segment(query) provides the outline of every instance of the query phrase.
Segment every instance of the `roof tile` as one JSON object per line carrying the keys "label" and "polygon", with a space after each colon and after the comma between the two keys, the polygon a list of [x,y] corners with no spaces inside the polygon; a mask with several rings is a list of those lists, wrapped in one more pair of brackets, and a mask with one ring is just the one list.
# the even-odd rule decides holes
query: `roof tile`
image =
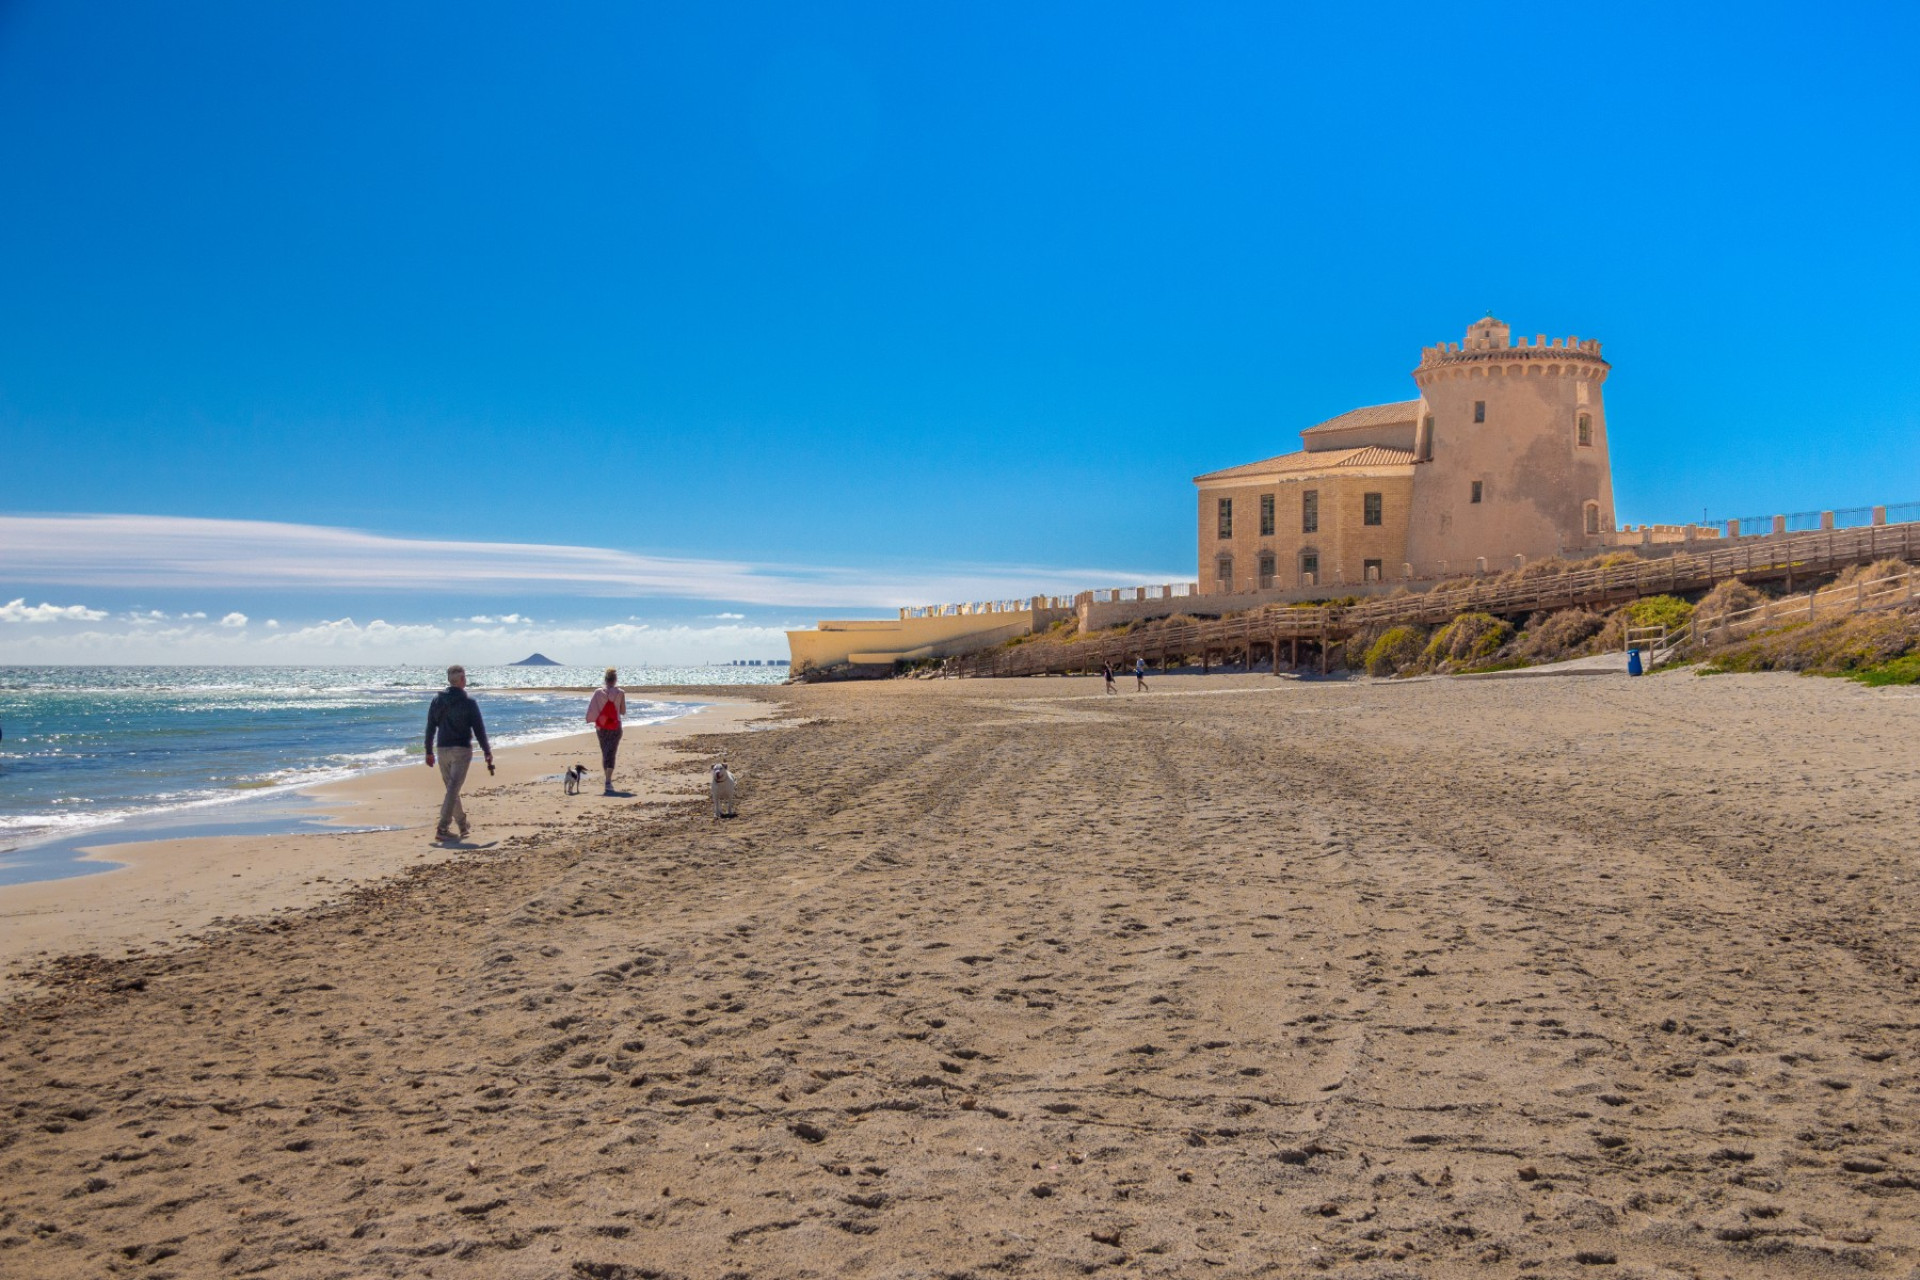
{"label": "roof tile", "polygon": [[1297,474],[1352,467],[1411,465],[1414,461],[1414,452],[1377,446],[1364,446],[1345,450],[1300,451],[1195,477],[1196,483],[1274,475]]}

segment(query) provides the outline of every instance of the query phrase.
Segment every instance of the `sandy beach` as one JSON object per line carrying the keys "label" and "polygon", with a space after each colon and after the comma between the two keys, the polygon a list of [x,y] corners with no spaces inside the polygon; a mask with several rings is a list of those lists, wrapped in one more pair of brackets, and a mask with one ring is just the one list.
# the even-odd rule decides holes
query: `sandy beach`
{"label": "sandy beach", "polygon": [[[202,936],[163,951],[62,965],[0,1010],[0,1272],[8,1276],[585,1278],[864,1276],[1908,1276],[1920,1265],[1920,924],[1915,693],[1788,676],[1692,676],[1304,683],[1257,676],[1165,677],[1146,695],[1103,696],[1099,680],[943,681],[725,691],[736,709],[662,727],[694,753],[656,758],[645,793],[580,814],[559,803],[552,751],[478,783],[473,808],[498,843],[451,859],[418,857],[422,830],[322,837],[336,870],[312,885],[314,859],[260,848],[246,898],[204,887],[229,871],[160,849],[119,878],[148,932],[119,936],[78,916],[35,925],[32,952]],[[713,821],[697,770],[724,749],[744,779],[742,817]],[[421,794],[369,794],[360,821],[390,804],[417,823]],[[715,734],[755,714],[790,718],[762,732]],[[193,900],[166,899],[168,858]]]}

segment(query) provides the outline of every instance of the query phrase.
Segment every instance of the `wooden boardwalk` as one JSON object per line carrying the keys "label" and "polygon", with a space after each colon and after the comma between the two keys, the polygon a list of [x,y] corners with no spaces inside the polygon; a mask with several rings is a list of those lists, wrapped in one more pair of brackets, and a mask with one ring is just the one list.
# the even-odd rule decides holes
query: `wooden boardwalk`
{"label": "wooden boardwalk", "polygon": [[1263,652],[1279,666],[1282,653],[1297,668],[1304,653],[1324,670],[1331,645],[1370,625],[1437,624],[1469,611],[1516,619],[1541,610],[1615,606],[1647,595],[1699,592],[1726,580],[1796,583],[1885,558],[1920,561],[1920,523],[1910,523],[1773,535],[1672,557],[1526,577],[1471,578],[1438,585],[1428,591],[1368,600],[1348,606],[1270,606],[1182,624],[1150,624],[1138,631],[1112,630],[1065,642],[1040,638],[949,660],[947,672],[968,677],[1013,676],[1098,671],[1105,662],[1129,668],[1137,656],[1162,666],[1172,657],[1198,658],[1204,668],[1217,659],[1251,664]]}

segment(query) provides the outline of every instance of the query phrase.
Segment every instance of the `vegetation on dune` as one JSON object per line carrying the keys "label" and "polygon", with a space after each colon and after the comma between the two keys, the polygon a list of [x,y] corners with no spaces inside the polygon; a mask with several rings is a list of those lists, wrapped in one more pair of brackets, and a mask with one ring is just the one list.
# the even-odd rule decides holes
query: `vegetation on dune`
{"label": "vegetation on dune", "polygon": [[1702,667],[1707,673],[1782,671],[1852,677],[1874,685],[1914,683],[1920,676],[1920,615],[1904,612],[1861,614],[1794,623],[1772,628],[1713,652]]}
{"label": "vegetation on dune", "polygon": [[1423,669],[1441,672],[1463,670],[1496,657],[1514,635],[1514,628],[1508,623],[1483,612],[1470,612],[1459,615],[1433,633],[1421,656]]}
{"label": "vegetation on dune", "polygon": [[1881,664],[1860,669],[1850,673],[1849,677],[1863,684],[1876,687],[1920,684],[1920,653],[1910,653],[1903,656]]}
{"label": "vegetation on dune", "polygon": [[[1671,635],[1692,623],[1693,656],[1706,649],[1703,672],[1787,671],[1846,676],[1871,685],[1920,684],[1920,611],[1908,609],[1789,623],[1728,643],[1722,624],[1769,600],[1769,593],[1738,580],[1727,580],[1694,602],[1669,594],[1648,595],[1603,613],[1586,607],[1540,610],[1520,621],[1466,609],[1439,625],[1373,623],[1334,643],[1327,656],[1333,665],[1383,678],[1428,674],[1465,674],[1505,670],[1624,650],[1629,630],[1664,626]],[[1059,642],[1126,636],[1144,648],[1157,645],[1164,633],[1208,619],[1183,612],[1163,619],[1143,620],[1082,634],[1075,618],[1058,621],[1042,635],[1008,641],[1009,646],[1040,640]],[[1493,577],[1471,577],[1440,584],[1425,594],[1442,604],[1449,590],[1637,562],[1631,554],[1613,553],[1577,562],[1548,559]],[[1903,561],[1888,559],[1848,568],[1833,581],[1836,586],[1883,581],[1909,571]],[[1290,606],[1359,603],[1352,599]]]}
{"label": "vegetation on dune", "polygon": [[1363,661],[1368,674],[1376,676],[1391,676],[1399,673],[1419,660],[1425,647],[1427,638],[1424,628],[1408,625],[1401,625],[1390,628],[1381,634],[1368,648]]}
{"label": "vegetation on dune", "polygon": [[1533,613],[1510,647],[1510,656],[1529,664],[1554,661],[1586,652],[1590,641],[1606,627],[1606,618],[1583,607]]}
{"label": "vegetation on dune", "polygon": [[1885,558],[1870,564],[1849,566],[1836,577],[1833,586],[1849,586],[1864,582],[1872,583],[1903,574],[1909,570],[1910,566],[1897,558]]}

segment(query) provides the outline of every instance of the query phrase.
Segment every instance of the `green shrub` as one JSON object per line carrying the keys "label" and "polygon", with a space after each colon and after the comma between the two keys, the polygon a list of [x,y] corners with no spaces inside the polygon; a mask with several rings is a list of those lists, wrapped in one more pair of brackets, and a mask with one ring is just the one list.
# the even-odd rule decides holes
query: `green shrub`
{"label": "green shrub", "polygon": [[1369,675],[1380,677],[1391,676],[1420,659],[1425,637],[1424,630],[1416,626],[1402,625],[1388,629],[1366,650],[1365,667]]}
{"label": "green shrub", "polygon": [[1666,626],[1671,633],[1686,624],[1693,617],[1694,605],[1673,596],[1664,594],[1640,599],[1626,606],[1626,615],[1632,627],[1647,627]]}
{"label": "green shrub", "polygon": [[1421,655],[1420,665],[1427,670],[1457,670],[1464,666],[1491,659],[1515,634],[1510,624],[1483,612],[1461,614],[1434,633]]}

